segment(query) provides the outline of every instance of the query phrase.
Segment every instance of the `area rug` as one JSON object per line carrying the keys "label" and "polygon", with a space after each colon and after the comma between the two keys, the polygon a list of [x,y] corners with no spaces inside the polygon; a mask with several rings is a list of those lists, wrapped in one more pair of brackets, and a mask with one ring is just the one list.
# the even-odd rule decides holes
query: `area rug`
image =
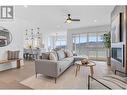
{"label": "area rug", "polygon": [[[96,78],[97,80],[109,87],[113,90],[123,90],[127,89],[127,77],[121,77],[117,75],[111,74],[112,75],[108,75]],[[103,86],[95,81],[93,81],[95,80],[91,81],[91,89],[108,89],[104,86]]]}
{"label": "area rug", "polygon": [[21,84],[31,88],[34,89],[87,89],[87,84],[86,86],[87,78],[88,74],[86,73],[90,73],[86,71],[88,71],[88,68],[82,67],[78,73],[77,77],[75,77],[75,71],[76,67],[74,66],[72,66],[66,70],[60,77],[59,76],[55,85],[55,83],[54,79],[50,77],[48,77],[38,74],[38,76],[36,79],[35,75],[28,78],[20,82]]}
{"label": "area rug", "polygon": [[[33,76],[32,76],[20,82],[21,84],[33,89],[80,89],[85,90],[89,89],[87,87],[88,75],[90,72],[89,73],[89,68],[88,68],[84,66],[81,67],[79,72],[78,73],[77,77],[75,77],[75,73],[76,67],[74,66],[72,66],[66,70],[60,77],[59,76],[55,85],[55,82],[53,78],[44,76],[40,74],[39,73],[37,79],[34,74]],[[119,81],[120,78],[116,77],[114,79],[114,75],[112,73],[112,75],[97,77],[98,76],[93,76],[103,83],[110,87],[114,89],[126,89],[126,86],[127,84],[122,82],[123,81]],[[91,83],[91,89],[107,89],[107,88],[96,82],[97,81],[92,80]],[[95,69],[95,75],[98,75],[98,69],[97,68],[98,64]],[[103,69],[102,70],[103,72]]]}

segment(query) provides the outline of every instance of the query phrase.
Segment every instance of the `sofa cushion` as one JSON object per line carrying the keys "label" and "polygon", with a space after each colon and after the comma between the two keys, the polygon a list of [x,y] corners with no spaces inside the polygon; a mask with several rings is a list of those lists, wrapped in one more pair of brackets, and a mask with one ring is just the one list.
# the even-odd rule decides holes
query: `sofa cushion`
{"label": "sofa cushion", "polygon": [[71,64],[74,60],[74,58],[72,57],[68,57],[61,60],[62,61],[69,61]]}
{"label": "sofa cushion", "polygon": [[58,60],[61,60],[65,58],[65,54],[63,50],[58,50],[60,51],[57,51]]}
{"label": "sofa cushion", "polygon": [[49,55],[49,60],[52,60],[57,61],[57,57],[56,56],[52,51]]}
{"label": "sofa cushion", "polygon": [[72,51],[68,50],[65,51],[67,57],[72,57],[73,55]]}
{"label": "sofa cushion", "polygon": [[58,66],[58,74],[62,73],[65,69],[66,69],[73,63],[74,59],[73,57],[68,57],[70,58],[65,58],[57,62],[59,63]]}

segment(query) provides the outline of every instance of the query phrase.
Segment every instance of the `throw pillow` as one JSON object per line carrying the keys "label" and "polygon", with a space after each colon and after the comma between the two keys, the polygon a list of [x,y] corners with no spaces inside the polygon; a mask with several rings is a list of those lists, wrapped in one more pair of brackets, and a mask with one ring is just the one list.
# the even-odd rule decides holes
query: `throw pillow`
{"label": "throw pillow", "polygon": [[41,58],[44,59],[49,59],[49,53],[47,51],[46,53],[42,53],[42,54]]}
{"label": "throw pillow", "polygon": [[14,59],[19,59],[19,51],[14,51]]}
{"label": "throw pillow", "polygon": [[68,50],[66,50],[66,53],[67,57],[72,57],[73,55],[72,51]]}
{"label": "throw pillow", "polygon": [[56,51],[52,51],[49,53],[53,53],[55,56],[58,61],[58,56]]}
{"label": "throw pillow", "polygon": [[64,58],[65,58],[65,54],[63,50],[59,50],[58,52],[57,50],[58,59],[60,60]]}
{"label": "throw pillow", "polygon": [[18,59],[19,57],[19,51],[8,51],[7,54],[8,60]]}
{"label": "throw pillow", "polygon": [[7,54],[8,60],[12,60],[13,58],[12,51],[8,51]]}
{"label": "throw pillow", "polygon": [[52,60],[57,61],[57,58],[54,53],[50,53],[49,55],[49,59]]}

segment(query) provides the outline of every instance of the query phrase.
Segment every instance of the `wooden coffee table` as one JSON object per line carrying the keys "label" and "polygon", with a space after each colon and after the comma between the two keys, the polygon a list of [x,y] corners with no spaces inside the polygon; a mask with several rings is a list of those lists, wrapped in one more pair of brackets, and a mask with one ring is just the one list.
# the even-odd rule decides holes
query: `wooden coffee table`
{"label": "wooden coffee table", "polygon": [[79,70],[80,72],[80,66],[84,66],[89,67],[90,71],[90,75],[93,76],[94,72],[93,66],[97,65],[94,63],[96,62],[90,61],[89,60],[87,64],[82,64],[82,62],[81,61],[77,61],[75,62],[76,66],[76,71],[75,75],[76,77]]}

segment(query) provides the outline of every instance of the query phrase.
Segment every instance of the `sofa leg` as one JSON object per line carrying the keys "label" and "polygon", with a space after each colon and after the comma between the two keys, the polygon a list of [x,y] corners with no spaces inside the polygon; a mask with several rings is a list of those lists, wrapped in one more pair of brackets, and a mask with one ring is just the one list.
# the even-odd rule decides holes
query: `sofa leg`
{"label": "sofa leg", "polygon": [[36,73],[36,79],[37,77],[37,71]]}
{"label": "sofa leg", "polygon": [[88,76],[88,91],[90,88],[90,76]]}
{"label": "sofa leg", "polygon": [[55,77],[55,85],[56,83],[57,77],[56,79]]}

